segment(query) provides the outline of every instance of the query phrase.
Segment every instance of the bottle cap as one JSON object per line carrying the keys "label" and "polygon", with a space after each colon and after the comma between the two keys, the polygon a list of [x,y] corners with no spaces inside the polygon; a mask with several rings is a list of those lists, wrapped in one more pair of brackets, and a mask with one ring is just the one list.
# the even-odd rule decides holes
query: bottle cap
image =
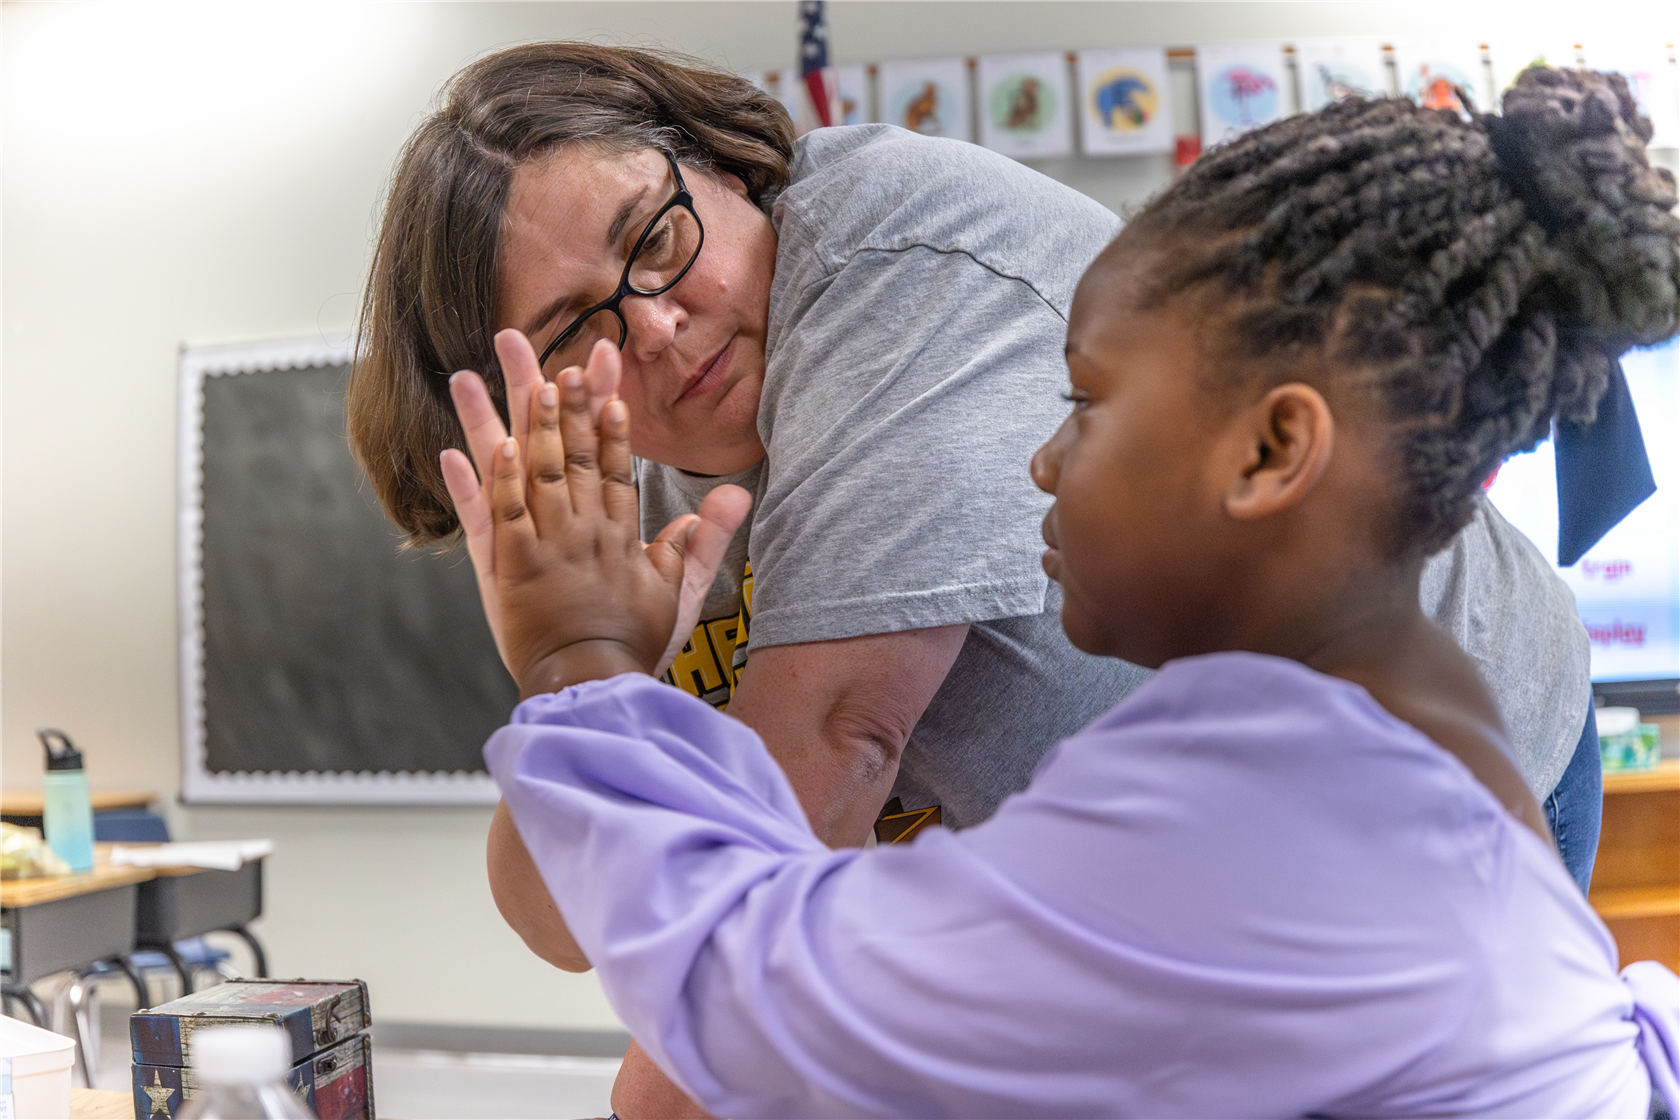
{"label": "bottle cap", "polygon": [[291,1048],[288,1036],[279,1026],[209,1026],[190,1033],[188,1040],[191,1064],[199,1081],[209,1085],[258,1084],[283,1079],[291,1063]]}
{"label": "bottle cap", "polygon": [[59,730],[46,728],[38,730],[37,735],[46,750],[46,769],[50,771],[83,770],[82,755],[73,745],[67,735]]}

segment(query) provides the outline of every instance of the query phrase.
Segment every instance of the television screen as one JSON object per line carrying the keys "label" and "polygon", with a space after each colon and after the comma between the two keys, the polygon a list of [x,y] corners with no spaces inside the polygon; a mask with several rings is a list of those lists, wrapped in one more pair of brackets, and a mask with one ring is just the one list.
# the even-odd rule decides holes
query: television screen
{"label": "television screen", "polygon": [[[1680,677],[1680,348],[1672,341],[1659,347],[1630,351],[1622,360],[1657,485],[1657,492],[1635,509],[1572,567],[1558,570],[1572,591],[1590,640],[1594,684],[1640,681],[1672,681]],[[1557,517],[1553,446],[1549,440],[1530,453],[1513,456],[1502,467],[1488,493],[1493,503],[1555,563],[1557,558]]]}

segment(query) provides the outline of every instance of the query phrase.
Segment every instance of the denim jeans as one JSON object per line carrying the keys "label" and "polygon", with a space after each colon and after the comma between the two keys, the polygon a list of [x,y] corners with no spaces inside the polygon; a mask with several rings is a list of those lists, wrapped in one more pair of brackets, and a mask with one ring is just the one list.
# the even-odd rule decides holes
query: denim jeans
{"label": "denim jeans", "polygon": [[1602,773],[1594,709],[1589,701],[1580,738],[1566,770],[1542,806],[1564,864],[1583,892],[1588,890],[1598,845],[1602,813]]}

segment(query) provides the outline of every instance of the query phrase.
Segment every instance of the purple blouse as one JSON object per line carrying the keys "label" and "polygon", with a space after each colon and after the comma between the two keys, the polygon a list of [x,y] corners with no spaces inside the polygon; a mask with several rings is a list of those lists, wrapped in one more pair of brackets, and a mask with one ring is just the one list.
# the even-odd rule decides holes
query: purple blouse
{"label": "purple blouse", "polygon": [[1231,652],[1176,661],[1112,711],[1050,752],[1028,790],[1007,800],[991,821],[958,833],[931,828],[906,847],[831,851],[814,838],[789,784],[752,731],[702,702],[638,674],[527,700],[484,750],[517,827],[614,1007],[645,1051],[716,1116],[1645,1116],[1654,1082],[1673,1100],[1680,1061],[1680,978],[1648,961],[1616,974],[1616,947],[1548,845],[1511,817],[1456,759],[1352,685],[1284,659]]}

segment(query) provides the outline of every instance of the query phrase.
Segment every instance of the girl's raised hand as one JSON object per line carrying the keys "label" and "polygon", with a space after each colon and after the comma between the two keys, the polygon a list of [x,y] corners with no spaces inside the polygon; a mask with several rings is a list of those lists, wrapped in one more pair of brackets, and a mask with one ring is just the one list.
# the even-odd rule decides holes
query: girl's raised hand
{"label": "girl's raised hand", "polygon": [[464,371],[451,380],[451,390],[478,470],[457,450],[443,453],[443,472],[466,535],[486,612],[503,659],[525,696],[625,670],[661,671],[688,635],[729,540],[751,503],[738,487],[720,487],[703,503],[699,514],[680,517],[645,547],[638,538],[638,511],[624,403],[612,398],[618,379],[618,353],[609,344],[596,347],[587,370],[568,369],[557,386],[543,381],[526,338],[504,331],[496,343],[507,378],[515,438],[507,435],[478,375]]}

